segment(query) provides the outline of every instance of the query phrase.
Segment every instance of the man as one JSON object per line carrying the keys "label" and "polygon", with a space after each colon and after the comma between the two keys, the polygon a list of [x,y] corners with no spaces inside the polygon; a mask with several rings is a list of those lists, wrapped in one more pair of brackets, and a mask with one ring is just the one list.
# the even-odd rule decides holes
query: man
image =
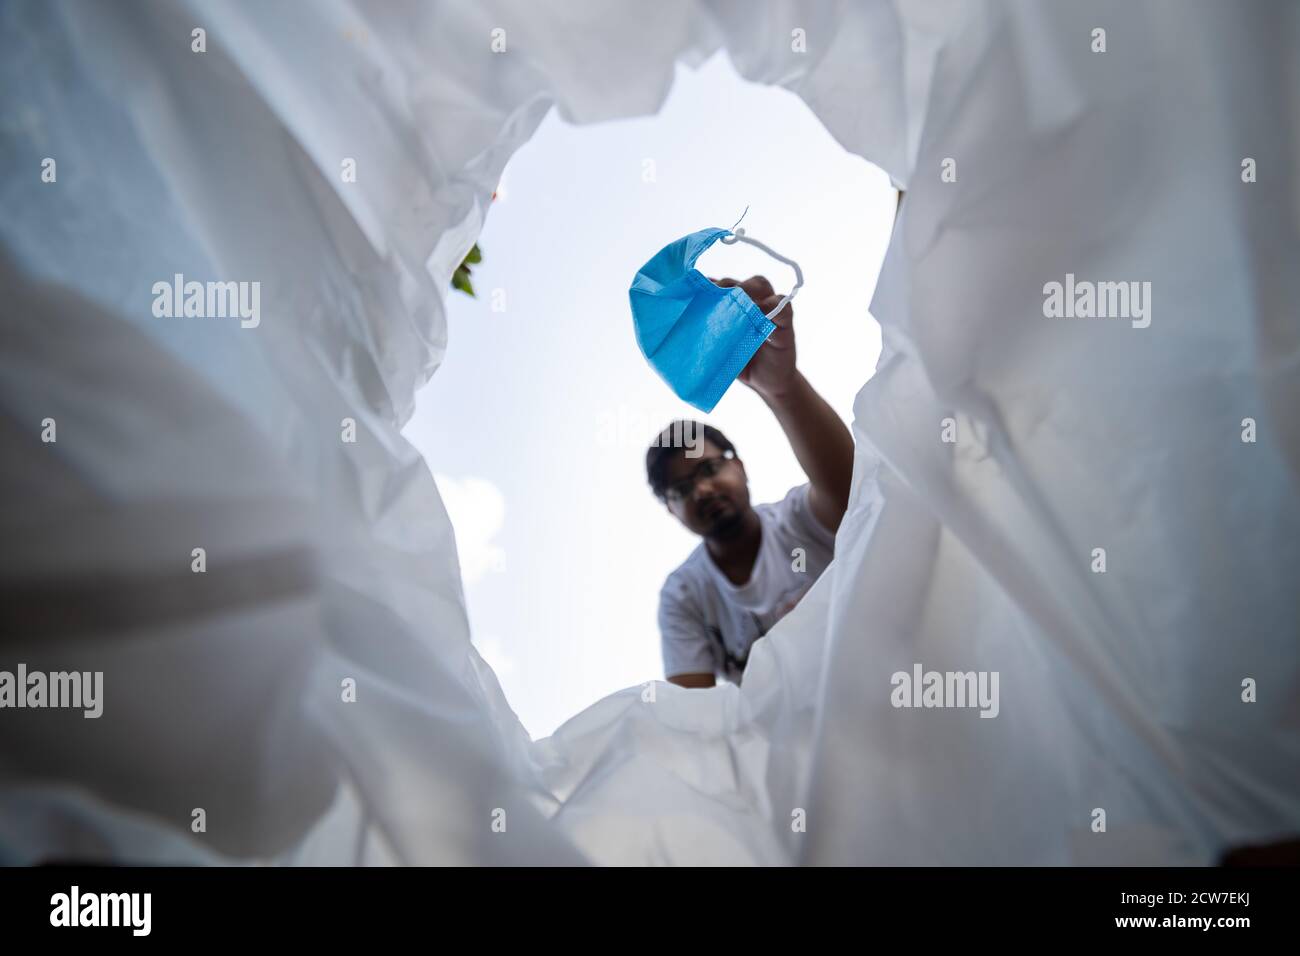
{"label": "man", "polygon": [[[772,320],[777,327],[738,377],[764,399],[784,431],[810,483],[793,487],[781,502],[751,506],[745,469],[731,442],[717,429],[694,422],[676,422],[666,428],[646,454],[647,475],[653,491],[683,525],[703,538],[702,544],[668,577],[660,593],[659,618],[666,679],[688,688],[713,687],[718,676],[739,684],[753,643],[790,610],[830,562],[835,534],[848,503],[854,447],[847,427],[796,368],[792,307],[788,305]],[[739,286],[766,313],[781,301],[766,278],[756,276],[739,283],[733,279],[712,280],[717,286]]]}

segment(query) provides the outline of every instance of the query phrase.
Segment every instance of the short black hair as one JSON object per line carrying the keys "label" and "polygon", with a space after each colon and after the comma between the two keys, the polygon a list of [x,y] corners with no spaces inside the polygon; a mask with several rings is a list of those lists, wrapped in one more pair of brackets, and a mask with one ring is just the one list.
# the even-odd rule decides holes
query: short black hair
{"label": "short black hair", "polygon": [[707,440],[722,451],[735,454],[735,447],[721,431],[709,425],[691,420],[676,420],[664,428],[656,437],[646,452],[646,468],[648,481],[654,494],[661,499],[665,496],[668,464],[674,454],[703,440]]}

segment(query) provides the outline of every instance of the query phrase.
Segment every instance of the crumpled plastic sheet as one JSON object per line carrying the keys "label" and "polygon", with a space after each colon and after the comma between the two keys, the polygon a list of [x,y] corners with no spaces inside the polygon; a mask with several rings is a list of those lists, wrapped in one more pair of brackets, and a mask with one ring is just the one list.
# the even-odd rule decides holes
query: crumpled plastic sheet
{"label": "crumpled plastic sheet", "polygon": [[[128,3],[16,2],[0,6],[0,203],[2,516],[0,666],[105,671],[105,716],[7,710],[0,766],[0,860],[269,863],[761,864],[1210,863],[1228,847],[1300,830],[1300,496],[1299,271],[1300,15],[1291,3],[769,2],[208,3],[137,0]],[[470,640],[452,530],[429,471],[399,431],[447,349],[442,293],[477,234],[502,167],[554,105],[573,123],[654,113],[670,88],[675,61],[696,65],[723,47],[745,77],[795,91],[843,146],[883,167],[907,192],[870,312],[883,325],[884,354],[854,402],[855,484],[830,571],[753,652],[743,688],[633,687],[590,705],[545,740],[531,741]],[[153,318],[150,287],[173,276],[262,282],[262,325]],[[1042,286],[1065,277],[1152,282],[1152,324],[1044,318]],[[1000,672],[1000,715],[890,707],[890,674],[925,668]],[[42,158],[57,157],[58,185],[39,182]],[[492,29],[505,28],[509,53],[490,53]],[[207,549],[207,574],[189,572],[196,546]],[[43,418],[57,420],[57,443],[38,440]],[[357,421],[356,444],[338,441],[343,418]],[[202,25],[208,52],[192,53],[189,31]],[[1257,160],[1258,182],[1242,183],[1242,158]],[[1107,573],[1090,571],[1094,547],[1107,549]],[[807,53],[791,53],[792,29],[806,30]],[[1096,26],[1107,29],[1108,52],[1090,50]],[[1243,418],[1257,421],[1258,441],[1240,441]],[[956,444],[937,440],[944,418],[956,424]],[[957,183],[940,180],[943,159],[956,159]],[[1241,701],[1245,677],[1258,681],[1258,701]],[[1094,807],[1107,810],[1107,832],[1092,832]],[[343,155],[366,174],[341,182]]]}

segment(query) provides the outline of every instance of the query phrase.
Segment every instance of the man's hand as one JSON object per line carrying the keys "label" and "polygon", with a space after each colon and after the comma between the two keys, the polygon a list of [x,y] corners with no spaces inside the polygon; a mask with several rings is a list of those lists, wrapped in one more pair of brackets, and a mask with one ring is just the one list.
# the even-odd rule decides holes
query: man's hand
{"label": "man's hand", "polygon": [[[777,327],[754,355],[737,378],[768,400],[779,398],[795,384],[796,359],[792,305],[787,304],[772,320]],[[721,287],[740,287],[765,315],[780,303],[782,296],[776,293],[768,280],[762,276],[753,276],[743,281],[727,278],[709,280]]]}

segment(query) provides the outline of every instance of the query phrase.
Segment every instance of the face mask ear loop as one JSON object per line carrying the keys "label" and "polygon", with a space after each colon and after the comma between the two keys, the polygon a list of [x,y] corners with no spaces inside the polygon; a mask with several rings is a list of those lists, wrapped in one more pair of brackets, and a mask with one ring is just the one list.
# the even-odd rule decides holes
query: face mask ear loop
{"label": "face mask ear loop", "polygon": [[770,256],[791,267],[795,271],[796,281],[792,289],[766,317],[770,320],[782,310],[794,297],[803,284],[803,276],[799,265],[794,261],[777,253],[765,244],[746,235],[744,228],[739,228],[731,236],[721,237],[720,242],[729,245],[739,241],[750,244],[762,250]]}

